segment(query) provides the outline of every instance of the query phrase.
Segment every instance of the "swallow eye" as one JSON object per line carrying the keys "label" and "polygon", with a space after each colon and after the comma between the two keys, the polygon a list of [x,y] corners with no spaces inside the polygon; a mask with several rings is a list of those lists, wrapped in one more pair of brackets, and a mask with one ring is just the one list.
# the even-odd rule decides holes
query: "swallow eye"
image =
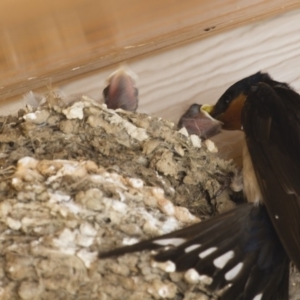
{"label": "swallow eye", "polygon": [[230,95],[226,95],[224,99],[224,102],[227,104],[229,104],[231,100],[231,96]]}

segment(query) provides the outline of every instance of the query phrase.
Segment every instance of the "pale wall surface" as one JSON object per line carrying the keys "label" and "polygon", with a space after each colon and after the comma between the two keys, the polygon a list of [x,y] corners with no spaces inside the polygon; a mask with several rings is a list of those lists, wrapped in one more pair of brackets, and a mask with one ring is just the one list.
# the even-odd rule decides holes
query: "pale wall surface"
{"label": "pale wall surface", "polygon": [[[269,20],[249,25],[162,53],[131,62],[130,66],[139,76],[138,84],[140,95],[139,111],[160,116],[177,122],[182,113],[193,103],[214,103],[231,83],[260,70],[269,72],[276,80],[289,82],[296,90],[300,93],[300,9]],[[104,79],[114,68],[100,72],[76,82],[66,84],[61,87],[66,94],[73,93],[86,93],[97,99],[101,99],[101,92],[105,85]],[[239,164],[241,160],[241,134],[229,132],[215,138],[219,149],[225,157],[233,157]]]}
{"label": "pale wall surface", "polygon": [[266,19],[300,7],[300,0],[209,0],[153,0],[149,1],[131,0],[27,0],[1,0],[0,5],[0,100],[7,92],[12,96],[20,95],[29,89],[36,89],[45,86],[51,77],[52,83],[57,83],[63,80],[92,71],[157,50],[194,40],[199,40],[217,33],[251,23],[257,20]]}
{"label": "pale wall surface", "polygon": [[[164,117],[176,122],[182,113],[193,103],[214,103],[230,84],[244,77],[260,70],[268,71],[276,80],[289,82],[298,92],[300,88],[300,10],[296,10],[263,22],[259,22],[213,36],[203,40],[128,62],[131,69],[139,75],[138,85],[140,96],[139,111]],[[105,79],[117,66],[62,84],[60,88],[67,94],[86,94],[96,99],[102,99],[102,91],[105,86]],[[2,113],[9,113],[14,112],[23,105],[21,101],[8,104],[2,102]],[[235,148],[231,140],[226,138],[222,143],[226,146],[226,153]]]}
{"label": "pale wall surface", "polygon": [[[242,78],[260,70],[266,71],[279,81],[285,81],[291,84],[296,90],[300,91],[300,9],[272,19],[268,21],[260,22],[214,36],[210,38],[129,63],[131,69],[139,75],[138,85],[140,94],[139,112],[154,114],[176,121],[183,111],[192,103],[214,103],[229,85]],[[105,79],[115,68],[115,67],[77,81],[60,86],[66,94],[73,93],[85,93],[97,99],[101,99],[101,92],[105,85]]]}
{"label": "pale wall surface", "polygon": [[[204,103],[214,103],[229,85],[245,76],[260,70],[267,71],[278,80],[282,80],[292,84],[296,90],[300,91],[300,10],[296,10],[268,20],[252,24],[199,41],[164,52],[127,62],[131,69],[140,76],[138,82],[140,97],[139,111],[151,114],[155,114],[176,121],[183,111],[193,102]],[[106,77],[118,67],[109,68],[61,85],[60,88],[67,94],[74,94],[83,93],[101,100]],[[23,104],[19,103],[8,107],[2,102],[2,109],[10,114]]]}

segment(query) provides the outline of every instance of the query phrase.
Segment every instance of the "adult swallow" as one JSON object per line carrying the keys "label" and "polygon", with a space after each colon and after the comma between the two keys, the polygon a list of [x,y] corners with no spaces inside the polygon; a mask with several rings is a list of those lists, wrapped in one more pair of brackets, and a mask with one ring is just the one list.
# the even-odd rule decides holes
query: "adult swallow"
{"label": "adult swallow", "polygon": [[222,121],[225,128],[236,129],[243,129],[245,136],[245,147],[243,153],[243,171],[244,193],[249,203],[239,205],[232,210],[186,228],[129,246],[101,253],[100,258],[108,257],[141,250],[158,249],[165,246],[153,259],[160,261],[172,261],[176,266],[176,271],[183,271],[193,268],[200,274],[210,276],[212,280],[208,288],[213,291],[225,288],[221,300],[289,300],[289,263],[291,259],[300,271],[300,160],[298,159],[300,151],[300,96],[285,83],[274,81],[268,74],[259,72],[236,83],[226,90],[214,107],[211,113],[213,117]]}
{"label": "adult swallow", "polygon": [[211,117],[209,113],[212,106],[206,105],[192,104],[186,112],[182,116],[179,121],[178,125],[178,129],[185,127],[189,134],[194,134],[198,136],[203,139],[207,139],[221,132],[222,126],[222,122],[218,121]]}
{"label": "adult swallow", "polygon": [[124,110],[135,112],[138,107],[138,90],[135,86],[137,75],[128,68],[122,66],[117,70],[110,75],[107,79],[107,87],[103,90],[103,94],[105,102],[108,108],[112,109],[116,109],[120,108]]}

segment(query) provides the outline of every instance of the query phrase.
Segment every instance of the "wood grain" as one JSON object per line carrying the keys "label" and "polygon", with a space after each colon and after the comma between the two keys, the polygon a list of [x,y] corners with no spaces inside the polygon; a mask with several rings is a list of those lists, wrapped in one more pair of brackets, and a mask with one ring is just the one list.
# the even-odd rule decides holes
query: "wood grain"
{"label": "wood grain", "polygon": [[[259,70],[267,71],[275,78],[289,83],[300,93],[300,10],[296,10],[265,21],[252,24],[173,49],[139,59],[129,61],[130,68],[139,75],[138,83],[140,96],[139,111],[163,117],[177,122],[182,113],[193,103],[214,103],[230,84]],[[105,86],[105,78],[118,67],[116,65],[98,72],[94,72],[87,76],[82,76],[68,82],[62,83],[59,87],[67,94],[87,94],[96,99],[102,100],[102,91]],[[219,147],[227,157],[238,157],[239,153],[235,141],[241,142],[241,134],[231,132],[217,138]],[[14,112],[24,104],[17,98],[15,102],[2,102],[2,113],[9,113]],[[5,95],[9,97],[9,92]]]}
{"label": "wood grain", "polygon": [[[260,70],[266,71],[279,81],[285,81],[291,84],[296,90],[300,91],[300,9],[269,20],[249,25],[171,50],[130,62],[129,67],[139,75],[138,85],[140,96],[139,111],[164,117],[176,122],[182,113],[191,103],[214,103],[229,85],[242,78]],[[105,79],[117,66],[110,68],[59,86],[67,94],[85,93],[97,99],[102,99],[102,90],[105,86]]]}
{"label": "wood grain", "polygon": [[269,17],[300,6],[300,2],[296,0],[256,0],[252,1],[240,0],[162,0],[143,1],[139,0],[116,0],[112,1],[100,0],[54,0],[50,1],[32,0],[2,0],[0,4],[0,87],[0,99],[6,98],[8,93],[12,96],[30,89],[34,89],[46,85],[50,81],[54,83],[69,78],[147,53],[183,42],[204,38],[215,33],[263,18]]}

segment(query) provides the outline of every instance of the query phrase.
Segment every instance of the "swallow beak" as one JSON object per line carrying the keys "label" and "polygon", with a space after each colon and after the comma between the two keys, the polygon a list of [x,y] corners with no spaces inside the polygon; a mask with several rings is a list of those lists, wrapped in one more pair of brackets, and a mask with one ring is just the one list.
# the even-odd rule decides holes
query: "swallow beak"
{"label": "swallow beak", "polygon": [[200,110],[204,112],[208,112],[206,113],[211,114],[214,108],[214,105],[205,104],[201,106]]}
{"label": "swallow beak", "polygon": [[204,115],[212,120],[217,121],[217,119],[212,116],[212,113],[214,109],[214,105],[207,104],[203,104],[200,108],[200,113],[201,111]]}

